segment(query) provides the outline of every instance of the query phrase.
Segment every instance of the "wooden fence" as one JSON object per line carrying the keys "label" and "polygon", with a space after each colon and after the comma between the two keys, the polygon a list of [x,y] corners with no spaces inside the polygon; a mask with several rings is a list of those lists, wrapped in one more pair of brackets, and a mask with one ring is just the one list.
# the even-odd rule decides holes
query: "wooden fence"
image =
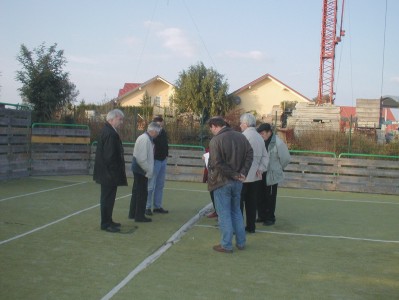
{"label": "wooden fence", "polygon": [[[167,163],[166,176],[166,180],[199,182],[202,182],[204,167],[204,161],[202,160],[202,156],[205,152],[203,147],[195,146],[169,145],[169,155]],[[134,143],[124,143],[124,153],[126,172],[127,176],[132,176],[131,165],[133,155]],[[96,150],[96,144],[93,144],[91,150],[91,155],[90,174],[93,174],[95,152]]]}
{"label": "wooden fence", "polygon": [[31,175],[60,175],[83,174],[88,174],[90,161],[90,131],[88,127],[84,125],[48,124],[37,123],[32,125],[31,150]]}
{"label": "wooden fence", "polygon": [[[389,194],[399,194],[399,160],[387,160],[373,159],[336,157],[335,154],[327,153],[330,157],[320,156],[327,154],[314,152],[305,154],[292,153],[291,160],[285,171],[285,179],[279,186],[291,188],[318,189],[332,191],[344,191]],[[174,148],[171,145],[169,153],[167,172],[167,180],[172,180],[202,182],[203,177],[204,165],[202,158],[204,150],[193,148]],[[132,155],[134,146],[131,144],[124,144],[125,153],[126,169],[127,176],[132,176],[131,165]],[[92,145],[91,168],[90,174],[92,174],[96,145]]]}
{"label": "wooden fence", "polygon": [[31,116],[31,112],[26,110],[7,109],[4,107],[0,109],[0,180],[4,180],[29,176],[30,156],[30,148],[29,150]]}
{"label": "wooden fence", "polygon": [[314,189],[335,190],[335,180],[337,172],[337,162],[335,157],[321,157],[317,155],[308,156],[302,155],[291,155],[291,159],[290,163],[286,168],[284,173],[285,177],[284,182],[279,185],[285,187]]}
{"label": "wooden fence", "polygon": [[399,160],[394,161],[388,160],[363,159],[358,158],[348,158],[340,157],[337,162],[337,168],[338,172],[336,178],[336,184],[335,189],[341,191],[376,193],[387,194],[399,194]]}
{"label": "wooden fence", "polygon": [[[22,177],[32,175],[57,175],[92,174],[96,145],[89,145],[90,131],[86,126],[58,124],[33,124],[30,132],[30,111],[4,109],[0,107],[0,180]],[[285,181],[279,185],[283,187],[298,188],[319,189],[333,191],[345,191],[390,194],[399,194],[399,162],[398,157],[393,157],[388,160],[364,158],[355,154],[347,154],[351,157],[337,157],[333,154],[328,157],[319,153],[292,153],[292,159],[285,171]],[[203,147],[194,146],[170,145],[167,172],[166,176],[167,180],[202,182],[203,177],[204,165],[202,158],[204,151]],[[128,176],[132,176],[131,163],[134,143],[124,143],[126,170]]]}
{"label": "wooden fence", "polygon": [[399,159],[391,160],[371,159],[374,157],[362,158],[360,155],[352,158],[338,157],[321,157],[318,155],[291,155],[291,161],[285,171],[285,180],[280,186],[285,187],[298,188],[319,189],[333,191],[363,192],[368,193],[395,194],[399,194]]}

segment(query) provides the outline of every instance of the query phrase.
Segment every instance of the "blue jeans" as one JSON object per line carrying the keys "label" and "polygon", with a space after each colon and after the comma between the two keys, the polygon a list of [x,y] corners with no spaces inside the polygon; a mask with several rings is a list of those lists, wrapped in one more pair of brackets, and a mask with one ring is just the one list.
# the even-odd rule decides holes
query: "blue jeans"
{"label": "blue jeans", "polygon": [[238,181],[230,181],[225,185],[215,190],[214,189],[214,194],[216,210],[218,217],[219,226],[221,234],[221,241],[220,243],[223,248],[227,250],[232,250],[233,246],[232,243],[233,235],[235,232],[236,240],[236,245],[243,247],[245,246],[246,238],[244,223],[242,214],[240,208],[240,198],[242,187],[242,182]]}
{"label": "blue jeans", "polygon": [[[164,161],[156,160],[154,162],[154,166],[153,177],[148,180],[148,194],[146,206],[146,209],[151,209],[153,203],[155,208],[161,208],[162,204],[163,192],[166,174],[167,159],[163,160]],[[154,195],[154,204],[152,199]]]}

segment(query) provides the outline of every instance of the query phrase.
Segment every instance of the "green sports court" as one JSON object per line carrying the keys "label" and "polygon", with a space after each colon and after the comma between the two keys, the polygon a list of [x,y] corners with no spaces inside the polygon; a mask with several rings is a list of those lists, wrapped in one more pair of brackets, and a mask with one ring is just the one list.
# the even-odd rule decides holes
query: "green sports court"
{"label": "green sports court", "polygon": [[279,188],[277,211],[277,223],[273,226],[258,225],[256,234],[247,235],[247,248],[227,255],[213,251],[212,246],[220,242],[216,219],[207,219],[205,215],[211,208],[210,198],[205,184],[167,181],[164,196],[164,206],[171,211],[166,215],[154,215],[152,223],[136,223],[127,218],[132,183],[130,178],[129,187],[119,187],[114,212],[114,219],[122,224],[122,233],[109,233],[99,230],[99,205],[100,187],[92,181],[91,176],[70,176],[31,177],[0,182],[0,299],[7,299],[389,299],[399,299],[399,198],[395,195],[333,192],[299,189]]}

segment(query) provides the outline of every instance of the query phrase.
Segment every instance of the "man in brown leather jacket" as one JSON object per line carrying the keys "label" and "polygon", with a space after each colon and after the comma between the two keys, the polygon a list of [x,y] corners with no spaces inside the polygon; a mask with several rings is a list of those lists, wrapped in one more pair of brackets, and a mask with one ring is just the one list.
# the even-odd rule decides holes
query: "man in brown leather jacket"
{"label": "man in brown leather jacket", "polygon": [[214,136],[210,142],[209,147],[209,151],[210,155],[208,168],[209,172],[208,177],[208,190],[213,191],[221,236],[221,240],[220,244],[213,247],[215,251],[226,253],[232,253],[233,249],[232,243],[233,233],[236,237],[236,247],[240,250],[244,250],[246,241],[243,217],[240,208],[240,197],[243,181],[245,180],[252,163],[253,157],[253,151],[248,141],[243,134],[238,132],[227,126],[226,122],[220,117],[213,117],[207,121],[211,131]]}

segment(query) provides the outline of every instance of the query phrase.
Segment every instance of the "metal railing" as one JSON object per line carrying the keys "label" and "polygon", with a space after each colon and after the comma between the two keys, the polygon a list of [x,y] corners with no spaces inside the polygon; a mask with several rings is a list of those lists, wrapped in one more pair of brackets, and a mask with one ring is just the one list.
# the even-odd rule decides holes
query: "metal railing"
{"label": "metal railing", "polygon": [[0,107],[3,106],[3,107],[8,106],[12,106],[16,108],[17,109],[30,110],[30,107],[27,105],[15,104],[0,102]]}
{"label": "metal railing", "polygon": [[344,156],[360,157],[377,158],[382,158],[395,159],[399,159],[399,156],[387,155],[368,154],[348,153],[340,153],[338,157],[339,158],[343,157]]}
{"label": "metal railing", "polygon": [[39,126],[52,127],[71,127],[89,129],[89,127],[88,125],[76,124],[71,124],[53,123],[32,123],[32,126],[30,127],[34,128]]}
{"label": "metal railing", "polygon": [[289,152],[293,154],[297,153],[304,154],[309,154],[324,155],[331,156],[335,158],[336,158],[336,154],[333,152],[322,152],[316,151],[300,150],[289,150]]}
{"label": "metal railing", "polygon": [[[198,149],[203,150],[205,153],[205,147],[196,145],[192,145],[174,144],[168,144],[169,147],[179,148],[183,148]],[[123,145],[130,145],[134,146],[136,144],[133,142],[122,142]],[[92,142],[91,146],[95,146],[98,142],[99,141],[96,141]]]}

